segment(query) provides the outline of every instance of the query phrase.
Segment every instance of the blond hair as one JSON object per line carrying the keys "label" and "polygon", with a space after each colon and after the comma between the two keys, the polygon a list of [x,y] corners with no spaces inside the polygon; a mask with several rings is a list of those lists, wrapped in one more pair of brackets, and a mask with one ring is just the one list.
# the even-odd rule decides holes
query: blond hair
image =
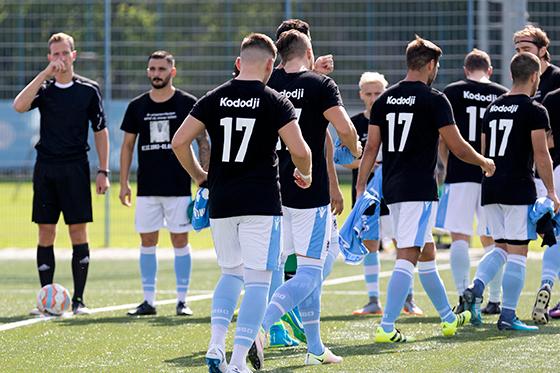
{"label": "blond hair", "polygon": [[52,35],[51,36],[48,41],[49,54],[50,52],[50,47],[53,43],[62,42],[67,42],[73,52],[74,48],[74,41],[73,37],[65,33],[59,32],[61,33],[56,33]]}
{"label": "blond hair", "polygon": [[377,72],[364,72],[361,76],[359,82],[359,88],[362,89],[363,85],[370,83],[378,83],[382,85],[384,89],[388,86],[388,83],[383,74],[381,74]]}

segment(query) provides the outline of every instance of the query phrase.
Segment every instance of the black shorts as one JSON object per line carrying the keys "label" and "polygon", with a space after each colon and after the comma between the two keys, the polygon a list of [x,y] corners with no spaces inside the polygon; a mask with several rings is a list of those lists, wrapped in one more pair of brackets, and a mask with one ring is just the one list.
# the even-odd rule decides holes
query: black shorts
{"label": "black shorts", "polygon": [[89,163],[86,159],[58,164],[38,161],[35,165],[33,177],[33,202],[32,221],[39,224],[56,224],[62,211],[66,224],[78,224],[92,222],[92,204]]}

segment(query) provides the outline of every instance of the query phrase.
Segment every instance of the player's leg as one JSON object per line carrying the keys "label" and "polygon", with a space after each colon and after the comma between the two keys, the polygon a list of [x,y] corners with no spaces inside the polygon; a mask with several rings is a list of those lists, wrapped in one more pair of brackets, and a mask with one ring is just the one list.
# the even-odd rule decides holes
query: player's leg
{"label": "player's leg", "polygon": [[126,313],[130,316],[151,315],[156,315],[155,300],[158,264],[156,252],[159,236],[159,231],[163,226],[163,207],[158,197],[139,196],[136,200],[135,222],[135,226],[141,240],[139,262],[144,299],[142,303],[138,305],[136,309],[130,310]]}
{"label": "player's leg", "polygon": [[539,324],[545,324],[548,322],[549,318],[555,315],[555,310],[550,310],[550,316],[548,308],[550,301],[552,289],[557,275],[560,268],[560,244],[557,244],[547,247],[542,258],[542,263],[541,284],[537,294],[532,313],[532,317],[535,322]]}
{"label": "player's leg", "polygon": [[503,278],[503,302],[502,311],[497,325],[499,330],[510,330],[535,331],[539,328],[535,326],[528,326],[517,318],[515,311],[525,282],[527,253],[528,251],[528,242],[537,238],[536,229],[536,225],[530,223],[528,215],[532,205],[506,206],[505,210],[507,247],[508,255]]}
{"label": "player's leg", "polygon": [[245,216],[240,219],[238,231],[244,267],[244,281],[245,293],[240,307],[234,341],[233,351],[230,363],[231,366],[238,367],[242,372],[246,367],[246,360],[250,347],[255,343],[253,354],[250,360],[256,370],[262,368],[264,357],[262,353],[264,346],[263,339],[255,341],[263,320],[268,298],[268,293],[272,274],[272,270],[279,268],[282,243],[282,216]]}
{"label": "player's leg", "polygon": [[366,247],[369,250],[364,259],[364,277],[369,300],[368,302],[363,308],[353,311],[353,315],[381,315],[383,312],[379,299],[379,273],[380,269],[379,250],[379,240],[364,240],[363,243]]}
{"label": "player's leg", "polygon": [[73,248],[72,261],[72,271],[74,282],[74,292],[72,300],[72,307],[74,314],[85,314],[89,313],[84,303],[84,292],[87,280],[90,258],[87,230],[87,223],[92,222],[92,207],[89,164],[87,161],[79,161],[61,167],[57,177],[56,184],[58,196],[65,222],[68,225],[69,233]]}
{"label": "player's leg", "polygon": [[174,251],[174,267],[176,278],[176,287],[177,295],[176,314],[179,316],[190,316],[194,314],[186,302],[186,297],[188,292],[192,267],[191,252],[191,247],[188,240],[188,232],[193,229],[188,219],[186,212],[191,201],[191,197],[186,196],[180,197],[161,197],[164,208],[165,223],[170,232],[170,236]]}
{"label": "player's leg", "polygon": [[205,357],[210,372],[225,372],[226,367],[225,342],[228,329],[243,286],[243,265],[242,254],[237,231],[239,223],[239,217],[218,219],[210,219],[211,230],[218,263],[222,273],[214,290],[211,309],[211,335],[208,350]]}
{"label": "player's leg", "polygon": [[471,323],[478,326],[482,323],[481,310],[482,297],[486,286],[497,274],[507,261],[507,248],[505,238],[505,226],[506,222],[505,217],[505,210],[503,205],[496,204],[484,205],[484,210],[487,221],[487,225],[490,233],[495,242],[494,248],[484,255],[479,264],[472,283],[463,293],[464,305],[465,309],[470,310],[472,314]]}
{"label": "player's leg", "polygon": [[56,235],[56,224],[38,224],[38,231],[37,262],[37,266],[41,287],[53,283],[55,268],[54,243]]}
{"label": "player's leg", "polygon": [[323,280],[329,277],[329,276],[332,271],[335,262],[340,252],[339,243],[339,236],[337,220],[335,215],[333,213],[332,217],[332,221],[331,232],[328,244],[328,249],[327,256],[323,268]]}
{"label": "player's leg", "polygon": [[[558,253],[560,249],[560,243],[554,246],[557,247],[548,253],[545,250],[545,255],[543,258],[543,276],[544,274],[544,268],[545,258],[546,256],[547,267],[550,271],[554,267],[553,263],[560,259],[558,259]],[[554,182],[557,195],[560,191],[560,166],[556,166],[554,169]],[[549,314],[550,318],[560,318],[560,301],[555,306],[550,309]],[[560,278],[560,267],[557,272]],[[560,242],[560,236],[556,238]],[[553,282],[555,279],[553,277]]]}

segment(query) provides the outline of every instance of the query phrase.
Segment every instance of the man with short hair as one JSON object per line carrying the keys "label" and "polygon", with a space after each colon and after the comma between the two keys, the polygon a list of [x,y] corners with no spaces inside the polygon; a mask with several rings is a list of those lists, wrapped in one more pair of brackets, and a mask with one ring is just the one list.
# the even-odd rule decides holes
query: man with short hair
{"label": "man with short hair", "polygon": [[[305,364],[310,365],[341,362],[342,358],[335,355],[323,345],[320,336],[320,296],[323,277],[323,267],[327,254],[332,222],[330,207],[329,180],[325,156],[325,146],[326,132],[330,121],[342,142],[356,158],[361,155],[361,148],[355,129],[342,105],[342,100],[336,83],[330,78],[312,71],[314,58],[311,42],[306,35],[296,30],[290,30],[282,33],[276,44],[282,60],[282,68],[276,69],[268,85],[289,99],[295,106],[304,139],[309,144],[313,157],[313,185],[307,190],[296,189],[290,179],[294,169],[294,164],[290,159],[285,144],[281,143],[278,151],[280,163],[280,176],[284,229],[284,256],[295,253],[297,257],[297,270],[295,276],[277,289],[271,299],[263,321],[263,328],[267,331],[285,312],[299,306],[307,339],[307,352]],[[260,351],[263,346],[259,337],[255,342],[256,351]],[[262,364],[249,355],[254,367]]]}
{"label": "man with short hair", "polygon": [[[480,201],[482,175],[480,168],[462,161],[452,154],[449,154],[444,142],[440,142],[440,157],[446,167],[446,177],[436,219],[436,227],[448,230],[451,234],[450,261],[452,274],[459,298],[459,303],[455,310],[456,314],[462,312],[462,294],[470,282],[470,269],[469,246],[473,228],[473,220],[476,213],[477,220],[477,231],[486,253],[493,249],[493,242],[486,227],[486,220]],[[464,139],[477,151],[481,152],[481,123],[487,106],[503,94],[507,92],[506,88],[489,80],[493,70],[489,54],[476,48],[465,56],[463,69],[466,78],[450,84],[444,89],[444,93],[449,100],[452,107],[459,131]],[[497,287],[491,287],[489,303],[485,310],[488,314],[500,314],[501,289]]]}
{"label": "man with short hair", "polygon": [[[124,132],[124,138],[121,149],[120,170],[120,181],[121,187],[119,197],[123,205],[130,206],[132,193],[129,181],[129,176],[135,144],[138,138],[138,172],[135,226],[141,237],[140,258],[140,271],[144,296],[144,301],[133,310],[127,311],[129,316],[156,315],[155,298],[157,267],[156,250],[160,229],[164,227],[168,228],[174,249],[177,299],[176,314],[180,316],[192,315],[192,311],[186,303],[191,271],[191,248],[188,242],[188,233],[192,228],[186,212],[191,201],[191,180],[178,161],[171,148],[171,139],[197,100],[193,95],[173,87],[173,79],[176,75],[175,59],[168,51],[155,51],[148,58],[147,76],[152,86],[151,90],[132,100],[125,113],[121,128]],[[207,170],[209,145],[204,132],[196,138],[202,163]]]}
{"label": "man with short hair", "polygon": [[503,330],[534,331],[539,329],[535,326],[529,326],[517,318],[515,311],[524,285],[528,244],[532,240],[536,239],[536,225],[529,220],[529,214],[537,197],[533,176],[533,164],[536,165],[547,191],[547,196],[554,204],[554,211],[558,210],[560,203],[555,191],[552,170],[552,162],[547,147],[546,132],[549,128],[548,116],[545,108],[531,98],[535,93],[539,84],[540,62],[534,54],[522,51],[511,59],[510,69],[513,81],[513,86],[509,93],[500,97],[487,108],[483,121],[483,142],[485,151],[496,164],[497,170],[492,178],[484,177],[482,183],[482,203],[484,207],[490,233],[496,243],[495,248],[484,256],[480,262],[472,285],[463,294],[466,309],[471,311],[473,324],[481,324],[480,306],[485,285],[495,276],[499,268],[505,264],[503,279],[503,301],[502,310],[497,325],[498,329]]}
{"label": "man with short hair", "polygon": [[[87,141],[88,135],[88,123],[91,123],[99,161],[96,179],[96,194],[104,194],[109,187],[109,139],[100,90],[97,83],[74,73],[73,64],[77,56],[72,36],[64,33],[52,34],[48,42],[48,66],[37,75],[14,99],[13,106],[18,113],[38,108],[41,115],[40,124],[40,139],[36,145],[37,157],[33,177],[34,190],[32,220],[38,224],[39,232],[37,252],[37,265],[41,286],[52,284],[55,268],[54,243],[56,235],[56,227],[61,211],[68,227],[72,248],[72,271],[74,282],[74,293],[72,299],[72,309],[74,314],[85,314],[89,313],[83,299],[90,259],[87,230],[87,222],[93,222],[90,183],[90,169],[87,154],[90,148]],[[39,314],[36,308],[31,314]]]}
{"label": "man with short hair", "polygon": [[[224,372],[226,368],[225,344],[226,334],[243,285],[246,289],[238,316],[232,356],[227,372],[248,372],[246,357],[261,325],[266,306],[272,270],[278,268],[282,241],[282,214],[278,176],[278,159],[275,151],[279,136],[288,147],[295,166],[291,182],[302,188],[309,188],[312,180],[311,153],[300,132],[294,107],[287,99],[265,85],[271,75],[276,55],[276,48],[270,38],[262,34],[251,34],[242,41],[240,57],[235,62],[241,74],[210,92],[198,101],[173,138],[173,149],[181,163],[198,185],[208,182],[210,223],[218,261],[223,272],[214,291],[211,315],[211,338],[205,360],[211,372]],[[212,144],[208,174],[202,169],[192,152],[191,143],[206,128]]]}
{"label": "man with short hair", "polygon": [[375,342],[406,342],[412,340],[393,327],[406,299],[417,261],[420,281],[442,319],[442,331],[444,336],[454,336],[458,328],[471,318],[468,310],[456,316],[452,311],[442,282],[437,270],[435,259],[435,248],[431,231],[437,207],[437,186],[434,174],[436,165],[438,141],[440,136],[450,150],[462,160],[479,166],[490,175],[494,172],[494,163],[477,153],[461,136],[455,124],[450,104],[442,93],[430,87],[437,74],[439,61],[442,51],[438,46],[417,36],[406,48],[407,75],[405,79],[385,91],[372,106],[367,144],[360,166],[357,184],[357,194],[361,195],[365,190],[368,177],[372,170],[379,147],[383,142],[383,192],[392,218],[397,250],[397,260],[387,288],[387,299],[381,324],[376,329]]}

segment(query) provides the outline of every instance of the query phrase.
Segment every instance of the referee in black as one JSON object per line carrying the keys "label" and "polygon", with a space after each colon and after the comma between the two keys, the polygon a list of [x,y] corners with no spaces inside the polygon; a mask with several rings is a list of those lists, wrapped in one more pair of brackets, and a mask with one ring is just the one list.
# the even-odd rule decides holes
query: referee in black
{"label": "referee in black", "polygon": [[[32,220],[38,224],[39,230],[37,253],[37,265],[41,287],[52,283],[55,269],[54,246],[56,227],[61,211],[68,226],[71,241],[73,246],[72,269],[74,284],[74,293],[72,299],[72,310],[74,314],[85,314],[90,313],[82,300],[87,277],[89,262],[89,250],[87,232],[87,223],[92,221],[92,209],[90,183],[90,171],[87,153],[89,149],[88,142],[88,127],[90,122],[94,133],[95,146],[98,154],[99,166],[96,178],[96,192],[103,195],[109,187],[108,171],[109,141],[100,90],[96,82],[74,74],[73,65],[77,55],[72,36],[62,33],[58,33],[51,36],[48,42],[48,66],[35,77],[15,98],[13,106],[16,111],[23,112],[38,108],[40,113],[40,139],[36,146],[37,156],[33,177],[33,186],[34,190]],[[39,310],[33,310],[31,314],[38,314]]]}

